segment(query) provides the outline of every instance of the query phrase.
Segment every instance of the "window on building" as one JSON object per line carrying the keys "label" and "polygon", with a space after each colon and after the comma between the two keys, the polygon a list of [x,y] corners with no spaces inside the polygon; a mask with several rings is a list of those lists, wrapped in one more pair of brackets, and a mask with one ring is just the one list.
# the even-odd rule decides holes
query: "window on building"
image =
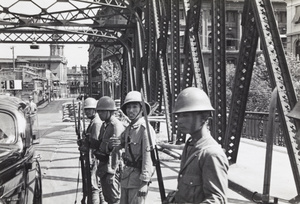
{"label": "window on building", "polygon": [[185,18],[185,14],[183,13],[185,13],[184,9],[180,9],[179,12],[179,20],[184,20]]}
{"label": "window on building", "polygon": [[300,24],[300,6],[296,6],[296,9],[295,14],[293,18],[292,23],[298,24],[299,22]]}
{"label": "window on building", "polygon": [[212,33],[209,33],[208,36],[208,48],[211,49],[212,49]]}
{"label": "window on building", "polygon": [[235,37],[231,34],[226,34],[226,48],[230,50],[235,50],[235,45],[236,47],[235,42]]}
{"label": "window on building", "polygon": [[227,11],[226,14],[226,22],[236,22],[237,21],[236,16],[236,11]]}
{"label": "window on building", "polygon": [[295,52],[295,56],[297,59],[298,61],[300,57],[300,40],[298,40],[296,44]]}
{"label": "window on building", "polygon": [[279,23],[286,23],[287,21],[286,16],[286,12],[279,12],[277,16],[278,20],[277,18],[278,22]]}

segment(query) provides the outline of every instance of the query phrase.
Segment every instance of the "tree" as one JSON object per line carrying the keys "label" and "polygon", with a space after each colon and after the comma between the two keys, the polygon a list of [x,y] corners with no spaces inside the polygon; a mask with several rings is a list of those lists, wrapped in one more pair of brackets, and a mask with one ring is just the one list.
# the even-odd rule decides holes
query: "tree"
{"label": "tree", "polygon": [[120,85],[121,81],[121,70],[119,64],[115,63],[117,62],[113,62],[110,60],[106,61],[103,61],[103,63],[101,65],[97,70],[103,77],[102,79],[109,84],[109,91],[111,96],[113,97],[114,95],[114,85]]}
{"label": "tree", "polygon": [[288,66],[290,71],[293,84],[296,94],[297,99],[300,100],[300,61],[291,53],[287,53],[286,56]]}
{"label": "tree", "polygon": [[[258,55],[254,64],[251,81],[249,89],[248,97],[247,102],[246,111],[261,112],[269,111],[268,110],[268,106],[270,98],[271,93],[271,89],[270,82],[265,62],[263,55]],[[227,107],[229,107],[231,101],[232,93],[232,87],[233,85],[236,68],[233,64],[227,64],[226,67],[226,77],[227,75],[226,83]]]}
{"label": "tree", "polygon": [[[264,55],[260,53],[256,58],[253,68],[253,70],[248,97],[246,109],[247,111],[262,112],[268,112],[268,109],[272,90],[271,85],[269,74],[265,61]],[[295,58],[292,54],[287,54],[286,57],[287,62],[291,75],[292,81],[298,100],[300,99],[300,61]],[[226,67],[227,75],[226,84],[227,88],[226,91],[228,108],[229,106],[232,94],[231,92],[233,84],[235,72],[236,67],[231,64],[227,64]]]}

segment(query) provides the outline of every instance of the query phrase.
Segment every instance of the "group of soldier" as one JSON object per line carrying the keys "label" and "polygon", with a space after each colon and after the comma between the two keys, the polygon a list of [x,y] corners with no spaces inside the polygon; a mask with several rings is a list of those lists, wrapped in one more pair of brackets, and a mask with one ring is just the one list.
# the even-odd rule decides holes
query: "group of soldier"
{"label": "group of soldier", "polygon": [[116,203],[144,203],[147,195],[149,182],[153,174],[153,166],[149,150],[150,146],[150,139],[155,142],[155,130],[150,125],[150,136],[148,138],[145,121],[143,115],[150,113],[150,105],[145,101],[147,113],[143,113],[141,105],[142,101],[142,96],[140,92],[136,91],[130,91],[127,95],[120,111],[124,112],[130,121],[130,124],[126,127],[123,122],[116,117],[117,108],[114,100],[107,96],[103,96],[97,101],[93,98],[86,98],[84,102],[84,111],[86,116],[90,119],[90,123],[85,131],[86,139],[80,143],[79,151],[86,151],[86,146],[89,146],[92,160],[91,165],[92,203],[107,203],[111,204]]}
{"label": "group of soldier", "polygon": [[[155,132],[151,125],[147,124],[147,116],[150,112],[151,108],[148,102],[144,101],[142,94],[137,91],[132,91],[127,93],[124,102],[119,109],[128,117],[130,122],[125,126],[116,116],[117,108],[113,99],[107,96],[103,96],[97,101],[93,98],[87,98],[84,102],[84,111],[86,116],[90,119],[90,123],[85,131],[87,136],[85,142],[81,143],[79,149],[84,152],[86,142],[91,150],[92,159],[91,166],[92,189],[93,195],[92,203],[102,203],[141,204],[145,203],[150,183],[155,170],[150,153],[151,145],[155,144]],[[182,133],[191,135],[182,149],[182,155],[180,169],[178,177],[178,186],[176,191],[170,192],[164,202],[167,203],[227,203],[227,198],[226,194],[228,185],[227,172],[229,167],[227,158],[223,150],[213,138],[210,133],[209,128],[209,121],[214,110],[207,95],[204,91],[194,87],[190,87],[183,90],[178,96],[172,113],[177,115],[178,123],[178,128]]]}

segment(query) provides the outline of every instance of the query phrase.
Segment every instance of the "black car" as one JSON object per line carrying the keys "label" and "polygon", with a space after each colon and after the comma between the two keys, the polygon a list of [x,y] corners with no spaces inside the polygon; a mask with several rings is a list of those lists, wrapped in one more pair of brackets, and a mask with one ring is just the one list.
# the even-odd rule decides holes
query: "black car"
{"label": "black car", "polygon": [[4,203],[23,204],[42,204],[42,191],[41,170],[38,158],[35,154],[34,143],[35,136],[33,135],[32,124],[32,118],[27,114],[28,104],[20,99],[12,96],[0,95],[0,204]]}

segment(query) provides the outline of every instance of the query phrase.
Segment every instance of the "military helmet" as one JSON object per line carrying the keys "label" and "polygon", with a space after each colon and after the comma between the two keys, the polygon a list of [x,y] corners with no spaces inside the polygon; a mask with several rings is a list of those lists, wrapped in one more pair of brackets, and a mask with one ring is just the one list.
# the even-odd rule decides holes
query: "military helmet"
{"label": "military helmet", "polygon": [[100,98],[97,104],[96,110],[98,111],[102,110],[106,110],[113,111],[117,110],[115,103],[115,101],[111,98],[107,96],[104,96]]}
{"label": "military helmet", "polygon": [[[136,91],[132,91],[128,92],[125,98],[123,105],[122,104],[121,109],[126,115],[126,106],[128,103],[137,102],[142,103],[142,96],[140,92]],[[145,101],[145,103],[147,114],[149,114],[151,109],[150,105]]]}
{"label": "military helmet", "polygon": [[85,99],[84,102],[84,109],[89,109],[87,108],[94,109],[95,109],[97,104],[97,100],[93,98],[89,97]]}
{"label": "military helmet", "polygon": [[298,102],[297,102],[293,109],[292,108],[291,112],[288,113],[287,116],[295,119],[299,119],[300,121],[300,101]]}
{"label": "military helmet", "polygon": [[194,87],[188,87],[181,91],[178,96],[174,107],[173,113],[191,112],[200,111],[213,111],[214,109],[211,104],[210,100],[206,93],[202,90],[198,88]]}

